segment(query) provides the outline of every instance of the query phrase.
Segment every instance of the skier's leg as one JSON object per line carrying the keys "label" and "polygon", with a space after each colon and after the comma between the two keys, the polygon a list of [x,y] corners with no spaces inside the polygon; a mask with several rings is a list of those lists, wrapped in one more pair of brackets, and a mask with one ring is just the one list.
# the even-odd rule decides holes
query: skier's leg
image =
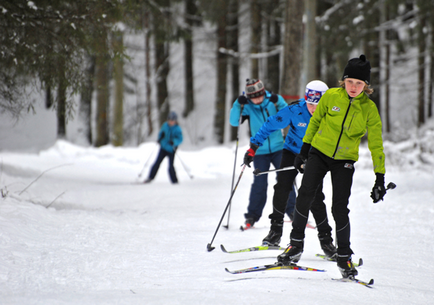
{"label": "skier's leg", "polygon": [[178,183],[178,181],[176,173],[174,166],[174,162],[175,154],[173,151],[173,153],[169,153],[167,154],[169,158],[169,167],[168,169],[170,178],[172,183]]}
{"label": "skier's leg", "polygon": [[162,149],[160,147],[159,153],[155,162],[151,168],[148,178],[148,180],[153,180],[155,177],[157,173],[161,163],[165,157],[166,156],[166,152]]}
{"label": "skier's leg", "polygon": [[350,255],[353,253],[350,247],[350,225],[348,204],[351,190],[354,172],[354,161],[334,161],[331,170],[331,174],[333,193],[332,213],[336,223],[336,231],[338,251],[338,255]]}
{"label": "skier's leg", "polygon": [[[249,203],[246,215],[245,216],[246,219],[253,219],[254,223],[258,221],[262,215],[262,212],[266,202],[267,196],[268,178],[268,174],[263,174],[265,175],[254,176],[254,180],[252,184],[249,199]],[[267,154],[263,155],[255,155],[253,162],[255,169],[259,169],[261,171],[268,171],[270,167],[270,156]]]}

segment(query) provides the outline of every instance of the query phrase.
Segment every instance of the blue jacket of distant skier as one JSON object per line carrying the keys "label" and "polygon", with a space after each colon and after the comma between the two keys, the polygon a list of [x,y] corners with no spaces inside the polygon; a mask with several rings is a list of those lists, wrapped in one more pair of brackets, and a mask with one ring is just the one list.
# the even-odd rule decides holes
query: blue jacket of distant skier
{"label": "blue jacket of distant skier", "polygon": [[297,102],[291,104],[281,110],[275,115],[270,117],[262,126],[256,134],[251,138],[251,142],[261,147],[266,139],[274,132],[283,128],[290,127],[284,143],[284,149],[291,151],[295,154],[299,154],[303,142],[302,140],[306,132],[310,120],[312,116],[308,110],[304,97]]}
{"label": "blue jacket of distant skier", "polygon": [[158,141],[160,144],[162,149],[168,152],[173,153],[177,147],[181,144],[183,140],[182,131],[179,125],[177,124],[170,126],[166,121],[162,126],[159,132],[158,137]]}
{"label": "blue jacket of distant skier", "polygon": [[[271,93],[267,91],[265,93],[263,102],[259,105],[253,104],[248,98],[248,103],[244,105],[241,115],[242,115],[242,121],[248,118],[249,122],[250,132],[251,136],[255,135],[260,128],[267,120],[271,116],[275,115],[280,110],[284,108],[288,105],[280,95],[277,95],[278,99],[276,105],[270,101]],[[263,142],[256,152],[256,155],[260,155],[273,153],[282,150],[283,146],[283,137],[281,131],[276,129],[276,131],[269,134],[267,141]],[[235,127],[239,125],[241,106],[237,99],[234,103],[230,113],[230,124]]]}

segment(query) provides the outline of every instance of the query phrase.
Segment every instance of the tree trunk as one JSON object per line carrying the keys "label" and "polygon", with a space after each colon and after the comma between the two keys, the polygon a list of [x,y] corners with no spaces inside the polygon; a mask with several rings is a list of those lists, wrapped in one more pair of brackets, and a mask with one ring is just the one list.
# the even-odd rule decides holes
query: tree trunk
{"label": "tree trunk", "polygon": [[49,85],[46,89],[46,100],[45,105],[46,109],[52,108],[51,107],[53,103],[53,100],[51,88]]}
{"label": "tree trunk", "polygon": [[418,59],[418,84],[419,82],[418,91],[418,113],[417,126],[420,127],[425,123],[425,98],[424,100],[425,94],[425,62],[426,40],[426,36],[423,31],[423,30],[426,25],[426,17],[425,12],[421,12],[423,13],[419,16],[420,22],[418,28],[418,46],[419,50]]}
{"label": "tree trunk", "polygon": [[[145,8],[143,19],[143,27],[145,30],[145,48],[144,46],[145,54],[145,77],[146,99],[146,113],[147,123],[148,129],[147,136],[151,135],[153,131],[152,116],[152,106],[151,95],[152,91],[151,82],[151,69],[150,54],[151,50],[150,43],[150,37],[151,33],[150,26],[150,16],[149,11]],[[141,124],[142,118],[140,118],[138,136],[138,143],[141,143],[143,141],[142,137],[142,133]]]}
{"label": "tree trunk", "polygon": [[[251,0],[251,53],[254,54],[261,52],[261,36],[262,28],[261,19],[261,15],[260,0]],[[260,78],[259,73],[259,58],[251,58],[251,73],[250,78],[254,78],[258,79]]]}
{"label": "tree trunk", "polygon": [[193,62],[193,33],[192,29],[194,22],[191,16],[196,15],[197,9],[195,5],[194,0],[186,0],[186,14],[185,21],[187,25],[186,31],[187,35],[184,42],[185,50],[185,108],[183,113],[183,117],[187,117],[194,109],[194,85]]}
{"label": "tree trunk", "polygon": [[[124,88],[123,79],[124,75],[123,68],[123,60],[118,55],[114,59],[113,69],[114,68],[115,91],[114,95],[113,116],[113,137],[111,142],[115,146],[123,146],[123,94]],[[123,33],[118,32],[113,35],[113,45],[115,52],[122,53],[123,45]]]}
{"label": "tree trunk", "polygon": [[[230,0],[229,9],[228,28],[231,30],[228,34],[228,48],[236,53],[238,52],[238,15],[239,6],[238,1],[240,0]],[[239,73],[239,56],[234,56],[230,58],[230,66],[232,78],[232,97],[231,101],[235,101],[242,92],[240,92]],[[230,127],[231,132],[230,136],[230,140],[233,141],[237,139],[237,135],[238,127]]]}
{"label": "tree trunk", "polygon": [[97,96],[96,119],[96,133],[95,146],[98,147],[105,145],[109,143],[108,124],[108,119],[107,114],[109,102],[109,76],[107,48],[107,34],[105,33],[100,36],[100,40],[98,43],[98,53],[96,57],[96,74]]}
{"label": "tree trunk", "polygon": [[[217,92],[215,106],[214,128],[217,141],[221,145],[224,141],[224,136],[226,117],[226,92],[227,70],[227,56],[223,53],[218,50],[221,48],[227,49],[226,38],[227,14],[222,14],[217,23],[217,88]],[[227,3],[222,3],[224,4],[220,7],[227,10]]]}
{"label": "tree trunk", "polygon": [[431,21],[430,27],[431,33],[430,38],[430,71],[428,97],[428,107],[427,114],[428,118],[432,118],[433,116],[433,108],[434,98],[433,100],[434,90],[433,86],[434,84],[434,8],[432,8],[430,12],[430,16],[429,20]]}
{"label": "tree trunk", "polygon": [[[168,97],[167,79],[170,70],[169,63],[169,52],[170,46],[167,37],[169,28],[168,23],[170,19],[170,14],[167,9],[164,13],[164,18],[160,15],[154,16],[153,20],[154,26],[155,59],[157,96],[157,105],[159,116],[159,125],[161,126],[167,119],[170,108]],[[165,3],[163,7],[169,7],[171,1],[164,1]]]}
{"label": "tree trunk", "polygon": [[79,110],[82,121],[85,126],[84,131],[86,138],[91,145],[92,141],[92,130],[91,121],[92,123],[91,114],[92,96],[94,88],[95,66],[95,56],[88,56],[88,66],[85,72],[86,74],[86,78],[84,86],[81,92],[80,105]]}
{"label": "tree trunk", "polygon": [[304,75],[303,79],[302,86],[304,86],[309,82],[318,78],[317,71],[317,59],[316,54],[317,46],[316,23],[315,18],[317,14],[317,0],[305,0],[305,13],[306,17],[305,36],[303,47],[303,51],[304,57],[303,61],[304,65]]}
{"label": "tree trunk", "polygon": [[390,132],[389,107],[389,101],[390,93],[389,95],[390,61],[390,52],[389,33],[390,31],[383,26],[388,20],[388,12],[389,8],[386,2],[381,0],[380,5],[380,22],[379,45],[380,52],[379,69],[379,79],[380,81],[379,86],[381,94],[380,99],[381,110],[380,114],[382,118],[383,128],[386,133]]}
{"label": "tree trunk", "polygon": [[[279,21],[277,19],[283,16],[278,9],[279,5],[279,1],[272,0],[269,4],[271,9],[272,9],[269,13],[269,19],[267,23],[267,51],[273,50],[281,45],[281,29]],[[267,58],[267,75],[265,79],[263,79],[265,87],[268,90],[276,93],[280,93],[280,54],[276,54]]]}
{"label": "tree trunk", "polygon": [[62,139],[66,139],[66,94],[67,84],[64,73],[65,73],[63,63],[59,63],[58,67],[58,71],[59,79],[57,95],[57,138]]}
{"label": "tree trunk", "polygon": [[287,5],[285,11],[285,24],[284,47],[284,60],[281,92],[286,101],[289,102],[299,98],[300,90],[301,59],[301,50],[303,37],[302,34],[302,18],[304,9],[301,1],[293,0],[287,0]]}

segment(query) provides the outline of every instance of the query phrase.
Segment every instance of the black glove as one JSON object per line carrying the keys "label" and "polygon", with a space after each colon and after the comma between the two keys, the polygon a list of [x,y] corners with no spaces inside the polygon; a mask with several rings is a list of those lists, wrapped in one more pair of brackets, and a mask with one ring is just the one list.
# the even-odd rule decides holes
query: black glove
{"label": "black glove", "polygon": [[241,95],[238,97],[238,101],[240,105],[244,105],[248,103],[247,97],[243,95]]}
{"label": "black glove", "polygon": [[311,144],[303,143],[299,154],[297,154],[294,160],[294,166],[300,173],[304,173],[304,168],[306,164],[308,158],[308,154],[311,147]]}
{"label": "black glove", "polygon": [[169,143],[172,147],[174,144],[172,140],[170,140]]}
{"label": "black glove", "polygon": [[244,164],[250,167],[250,163],[252,162],[255,155],[256,151],[259,147],[259,146],[252,143],[250,143],[250,147],[246,152],[244,158]]}
{"label": "black glove", "polygon": [[381,200],[383,200],[383,198],[386,193],[386,191],[384,179],[384,174],[378,173],[376,173],[376,179],[373,189],[372,187],[371,198],[372,198],[374,203],[376,203]]}
{"label": "black glove", "polygon": [[273,103],[277,103],[278,99],[278,96],[277,95],[273,93],[270,98],[270,101]]}

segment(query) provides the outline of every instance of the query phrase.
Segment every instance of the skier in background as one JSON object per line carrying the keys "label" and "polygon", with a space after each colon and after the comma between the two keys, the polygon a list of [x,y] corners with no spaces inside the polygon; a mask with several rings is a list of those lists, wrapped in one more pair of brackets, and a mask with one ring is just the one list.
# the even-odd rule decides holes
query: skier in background
{"label": "skier in background", "polygon": [[174,166],[174,162],[175,154],[176,150],[183,140],[182,131],[180,127],[177,122],[177,114],[173,111],[169,113],[167,121],[163,124],[159,132],[158,139],[160,146],[159,153],[155,162],[151,168],[148,178],[143,183],[150,183],[155,177],[157,173],[161,163],[166,156],[169,158],[169,165],[168,170],[171,181],[173,184],[177,184],[178,182]]}
{"label": "skier in background", "polygon": [[[245,88],[246,96],[241,94],[234,103],[230,113],[230,124],[236,128],[239,124],[241,114],[243,123],[247,119],[249,122],[250,135],[254,136],[259,129],[266,121],[270,116],[274,115],[280,110],[287,106],[285,100],[279,95],[266,91],[262,81],[255,79],[247,79]],[[252,227],[261,217],[267,198],[268,174],[255,176],[251,187],[247,211],[244,215],[246,228]],[[268,171],[271,163],[277,169],[281,159],[284,139],[281,130],[271,133],[265,144],[257,150],[255,159],[253,161],[254,167],[262,171]],[[287,212],[289,216],[294,208],[295,200],[295,191],[290,199]]]}
{"label": "skier in background", "polygon": [[354,172],[354,165],[359,156],[358,152],[361,139],[368,132],[368,146],[371,153],[376,180],[371,193],[374,203],[382,200],[386,192],[384,183],[385,167],[385,155],[383,151],[382,126],[380,115],[375,104],[368,96],[374,91],[370,87],[370,64],[364,54],[357,58],[350,59],[345,67],[342,79],[340,83],[341,87],[329,89],[323,96],[320,103],[311,119],[299,154],[295,157],[294,166],[304,174],[297,198],[292,231],[290,235],[290,243],[287,249],[278,256],[278,261],[284,264],[299,261],[303,250],[306,223],[315,191],[320,185],[326,173],[330,171],[333,190],[332,211],[336,226],[337,248],[337,265],[344,278],[354,278],[358,273],[351,259],[353,252],[350,246],[350,224],[348,207]]}
{"label": "skier in background", "polygon": [[[272,132],[285,128],[289,126],[288,133],[286,137],[279,169],[293,165],[296,155],[300,153],[300,149],[303,143],[303,139],[310,120],[317,107],[322,95],[328,90],[328,87],[323,81],[315,80],[308,83],[305,88],[305,97],[280,110],[277,114],[269,118],[262,126],[259,130],[250,140],[250,149],[245,153],[244,164],[248,165],[256,158],[255,153],[263,144]],[[291,170],[280,171],[277,178],[277,182],[274,186],[273,207],[273,212],[268,216],[271,220],[271,225],[269,233],[262,241],[263,245],[274,246],[279,246],[281,239],[283,229],[284,215],[289,194],[295,192],[291,188],[298,173],[296,169]],[[322,183],[315,191],[315,196],[311,210],[316,222],[321,247],[328,258],[332,259],[336,259],[336,248],[333,244],[333,240],[331,234],[332,229],[328,222],[327,212],[324,200],[325,197],[322,191]]]}

